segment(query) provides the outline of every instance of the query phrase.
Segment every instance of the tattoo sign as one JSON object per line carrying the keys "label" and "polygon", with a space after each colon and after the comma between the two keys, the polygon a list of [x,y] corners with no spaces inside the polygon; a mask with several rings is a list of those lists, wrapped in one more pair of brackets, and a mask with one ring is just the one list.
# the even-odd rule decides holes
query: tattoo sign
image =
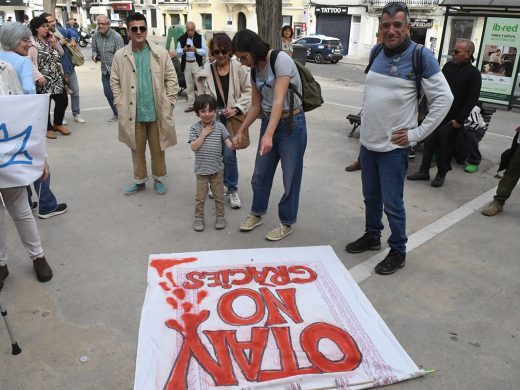
{"label": "tattoo sign", "polygon": [[48,95],[10,95],[8,96],[0,96],[0,142],[0,188],[8,188],[29,185],[42,176],[44,168],[45,156],[45,139],[47,124],[49,101]]}
{"label": "tattoo sign", "polygon": [[160,390],[267,389],[271,390],[314,389],[362,389],[386,385],[421,376],[425,372],[418,368],[401,346],[329,246],[232,250],[150,255],[147,277],[148,285],[141,316],[134,390]]}

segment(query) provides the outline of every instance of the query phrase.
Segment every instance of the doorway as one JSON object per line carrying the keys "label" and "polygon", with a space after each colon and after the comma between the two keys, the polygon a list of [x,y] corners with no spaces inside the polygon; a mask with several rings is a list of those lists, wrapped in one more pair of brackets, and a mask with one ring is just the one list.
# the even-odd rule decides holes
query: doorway
{"label": "doorway", "polygon": [[413,29],[412,27],[410,34],[411,40],[419,44],[425,45],[427,30],[427,28],[418,28],[414,27]]}
{"label": "doorway", "polygon": [[247,22],[245,14],[243,12],[239,12],[238,15],[237,31],[239,31],[247,28]]}

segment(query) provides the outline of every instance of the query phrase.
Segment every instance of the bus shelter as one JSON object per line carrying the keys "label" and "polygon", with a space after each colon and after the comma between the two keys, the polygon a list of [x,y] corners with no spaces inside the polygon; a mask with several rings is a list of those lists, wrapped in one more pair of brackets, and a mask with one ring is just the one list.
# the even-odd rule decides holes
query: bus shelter
{"label": "bus shelter", "polygon": [[449,59],[450,53],[458,39],[469,39],[475,43],[475,66],[481,71],[482,81],[480,100],[495,105],[504,106],[510,109],[514,107],[520,108],[519,64],[520,56],[520,0],[442,0],[439,5],[446,8],[438,60],[442,66]]}

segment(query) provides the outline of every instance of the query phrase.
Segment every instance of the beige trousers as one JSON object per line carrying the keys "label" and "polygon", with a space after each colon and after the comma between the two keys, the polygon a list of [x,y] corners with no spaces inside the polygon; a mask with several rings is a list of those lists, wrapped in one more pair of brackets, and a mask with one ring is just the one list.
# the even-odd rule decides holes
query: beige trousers
{"label": "beige trousers", "polygon": [[195,210],[195,219],[204,219],[204,204],[208,194],[208,184],[210,185],[213,193],[215,203],[216,215],[217,218],[224,217],[224,194],[223,171],[210,175],[196,175],[197,181],[196,203]]}
{"label": "beige trousers", "polygon": [[185,67],[184,73],[186,81],[186,91],[188,98],[188,107],[193,107],[195,99],[195,79],[196,75],[200,70],[199,64],[195,61],[196,62],[186,62]]}
{"label": "beige trousers", "polygon": [[166,175],[165,150],[161,150],[159,132],[157,121],[154,122],[137,122],[135,128],[135,133],[136,149],[132,151],[132,156],[135,182],[139,184],[146,182],[148,178],[146,159],[146,147],[147,141],[150,150],[151,158],[152,174],[155,180],[162,181]]}
{"label": "beige trousers", "polygon": [[7,232],[5,224],[6,208],[13,220],[21,240],[31,259],[34,260],[44,255],[36,223],[28,201],[27,191],[25,186],[20,187],[6,188],[0,189],[0,266],[6,265],[7,261]]}

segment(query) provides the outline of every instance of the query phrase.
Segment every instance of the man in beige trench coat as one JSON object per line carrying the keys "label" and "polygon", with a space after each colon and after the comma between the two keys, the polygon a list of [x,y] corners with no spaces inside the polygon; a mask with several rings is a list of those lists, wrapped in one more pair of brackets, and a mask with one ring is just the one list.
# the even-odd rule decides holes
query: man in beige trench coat
{"label": "man in beige trench coat", "polygon": [[131,41],[123,48],[118,50],[113,59],[110,83],[114,96],[114,101],[119,114],[119,140],[129,146],[132,152],[134,176],[134,183],[124,191],[125,195],[132,195],[145,189],[145,183],[148,179],[145,154],[147,141],[151,155],[151,161],[155,192],[161,195],[167,192],[164,182],[166,174],[165,149],[177,143],[173,117],[173,111],[179,89],[175,70],[167,51],[154,43],[147,40],[147,25],[145,16],[139,12],[128,15],[127,24]]}

